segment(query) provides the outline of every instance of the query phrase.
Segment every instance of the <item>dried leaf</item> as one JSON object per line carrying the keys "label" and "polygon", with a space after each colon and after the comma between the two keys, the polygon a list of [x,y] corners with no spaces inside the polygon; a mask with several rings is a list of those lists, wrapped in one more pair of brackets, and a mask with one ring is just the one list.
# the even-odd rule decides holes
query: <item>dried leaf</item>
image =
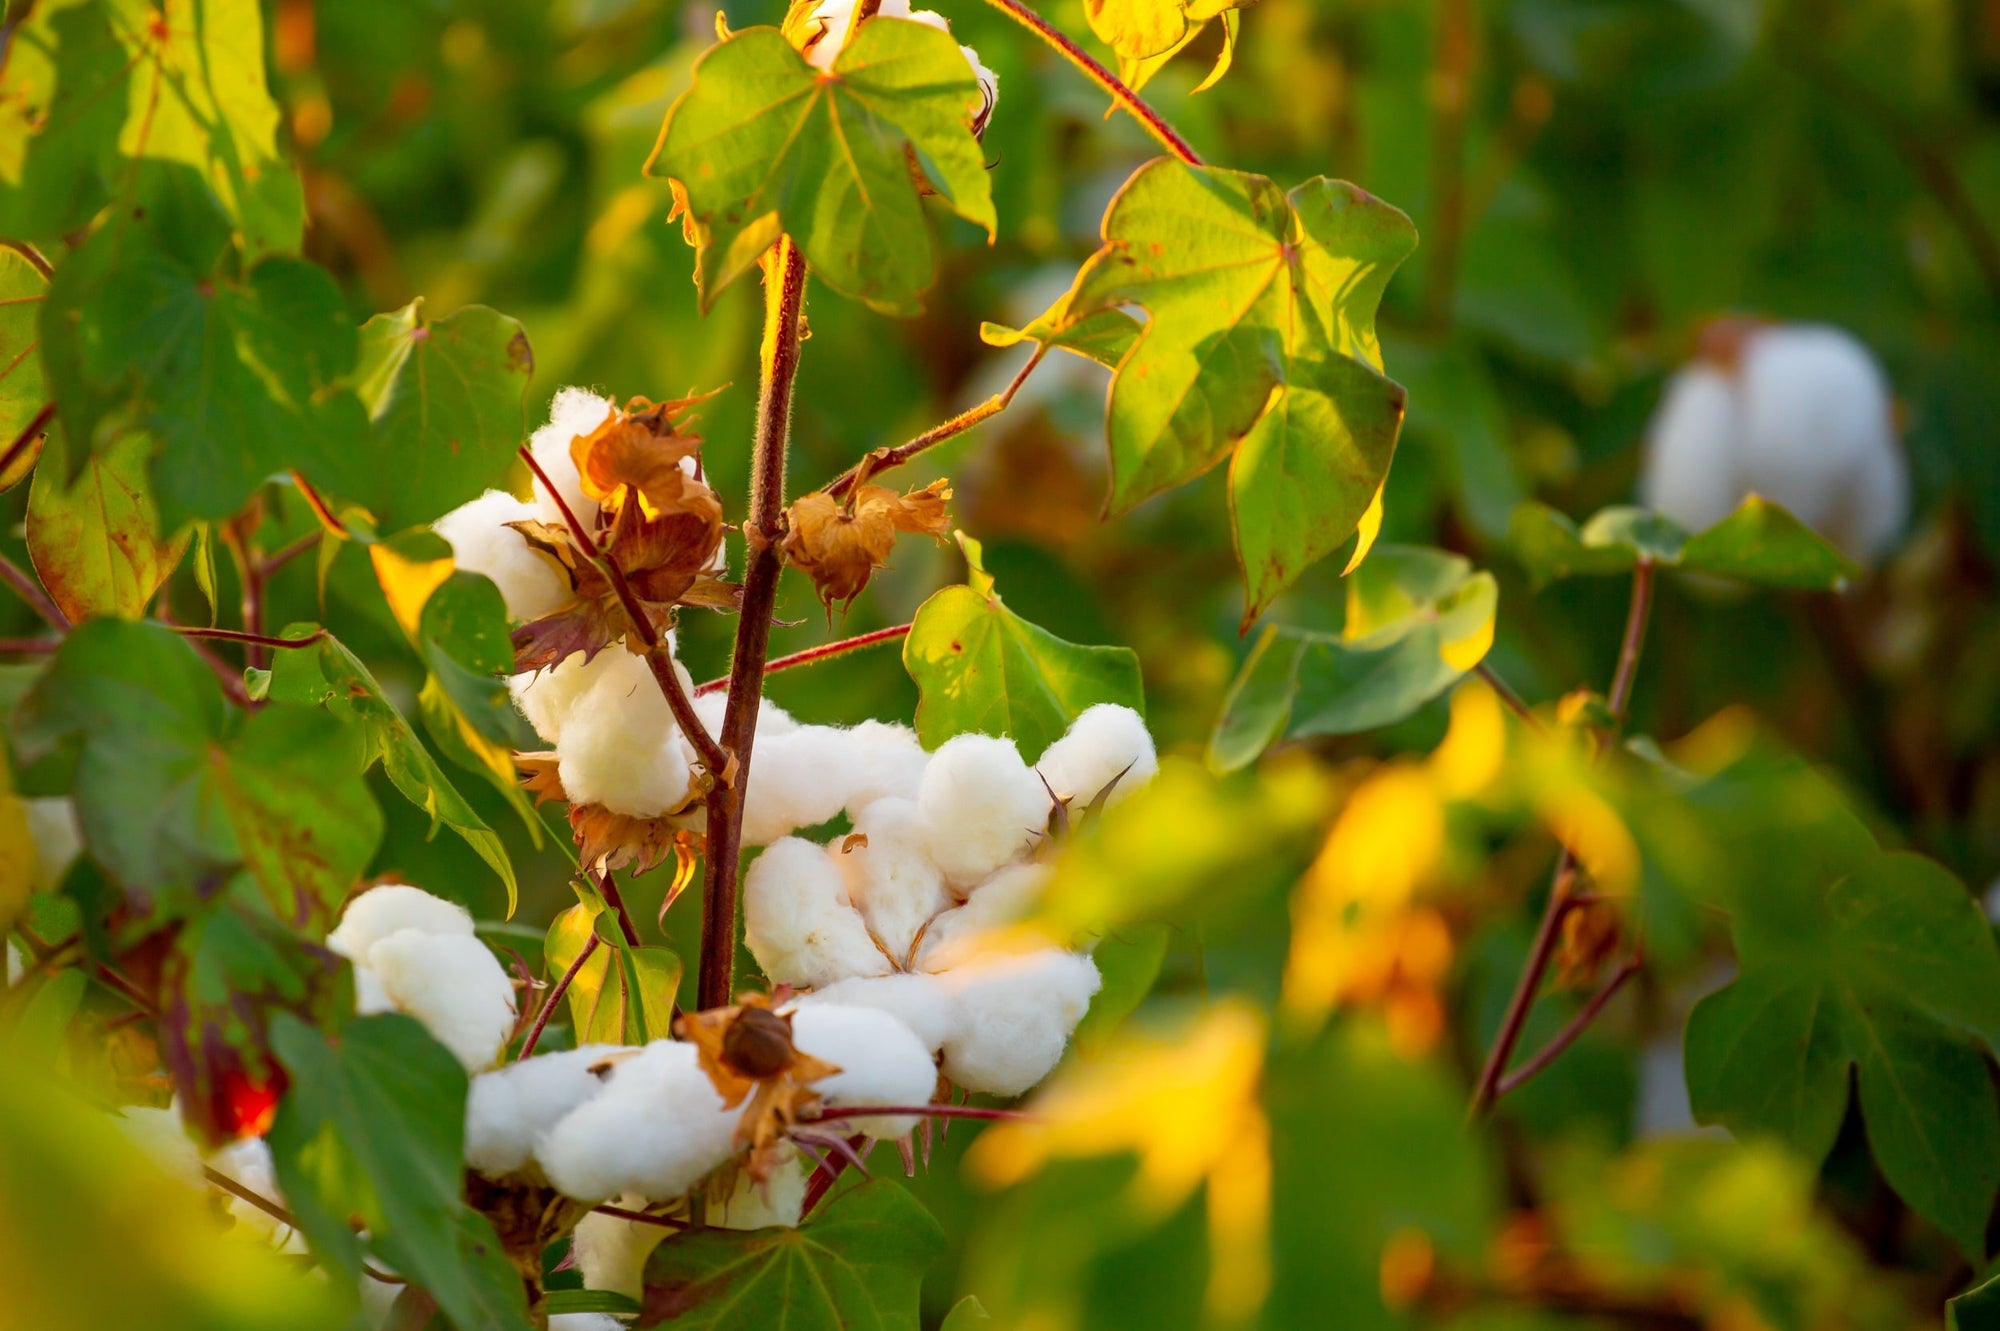
{"label": "dried leaf", "polygon": [[780,1139],[819,1098],[809,1084],[841,1071],[837,1066],[797,1050],[791,1040],[791,1017],[771,1012],[772,996],[751,994],[738,1005],[684,1015],[678,1023],[678,1033],[697,1047],[701,1064],[728,1108],[750,1100],[737,1125],[736,1144],[751,1149],[744,1167],[754,1179],[762,1183],[776,1163]]}
{"label": "dried leaf", "polygon": [[942,540],[948,527],[947,502],[952,496],[948,481],[940,480],[901,496],[884,486],[858,485],[844,503],[821,491],[801,497],[788,510],[788,530],[781,547],[784,558],[811,577],[829,615],[835,603],[851,604],[878,568],[884,567],[899,532],[920,533]]}

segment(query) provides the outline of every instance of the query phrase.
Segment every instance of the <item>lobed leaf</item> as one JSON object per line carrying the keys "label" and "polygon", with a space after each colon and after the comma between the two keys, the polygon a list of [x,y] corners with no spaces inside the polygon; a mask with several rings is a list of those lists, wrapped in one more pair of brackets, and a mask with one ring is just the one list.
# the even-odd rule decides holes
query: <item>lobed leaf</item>
{"label": "lobed leaf", "polygon": [[79,472],[66,486],[63,466],[37,468],[30,490],[26,521],[26,542],[35,569],[54,601],[73,622],[96,616],[140,617],[178,565],[191,540],[188,532],[164,539],[147,475],[147,450],[142,436],[121,436],[108,451],[85,458]]}
{"label": "lobed leaf", "polygon": [[1580,526],[1539,502],[1517,507],[1509,527],[1509,543],[1537,586],[1572,577],[1628,573],[1643,556],[1656,565],[1763,586],[1801,590],[1840,590],[1861,573],[1858,566],[1782,507],[1751,494],[1726,519],[1693,535],[1665,516],[1643,509],[1622,506],[1603,509]]}

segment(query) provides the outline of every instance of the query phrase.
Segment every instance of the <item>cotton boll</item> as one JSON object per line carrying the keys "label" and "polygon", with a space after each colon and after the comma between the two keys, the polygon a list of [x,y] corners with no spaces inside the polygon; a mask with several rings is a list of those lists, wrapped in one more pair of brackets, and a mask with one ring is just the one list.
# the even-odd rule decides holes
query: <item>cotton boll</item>
{"label": "cotton boll", "polygon": [[8,938],[6,950],[7,982],[9,988],[20,983],[25,974],[25,966],[20,949],[20,945],[16,939]]}
{"label": "cotton boll", "polygon": [[[251,1137],[230,1143],[210,1155],[207,1163],[218,1172],[260,1197],[283,1205],[285,1199],[278,1184],[269,1145],[262,1137]],[[230,1196],[227,1207],[233,1219],[244,1228],[269,1240],[281,1242],[286,1251],[304,1251],[303,1240],[291,1226],[241,1198]]]}
{"label": "cotton boll", "polygon": [[[664,1227],[594,1212],[586,1214],[573,1231],[573,1251],[585,1288],[619,1293],[638,1300],[643,1294],[643,1271],[650,1254],[670,1232]],[[625,1209],[644,1209],[646,1198],[636,1195],[620,1196],[618,1204]]]}
{"label": "cotton boll", "polygon": [[961,45],[960,49],[981,89],[984,107],[975,124],[975,132],[983,133],[985,123],[990,119],[998,101],[998,74],[984,65],[977,51],[969,45]]}
{"label": "cotton boll", "polygon": [[953,1081],[973,1091],[1004,1096],[1020,1095],[1045,1078],[1060,1059],[1068,1037],[1102,983],[1093,961],[1079,954],[1053,949],[1028,954],[988,958],[947,973],[941,978],[953,994],[957,1027],[944,1043],[942,1069]]}
{"label": "cotton boll", "polygon": [[824,822],[841,812],[847,800],[854,756],[853,733],[838,727],[802,726],[788,733],[761,738],[754,748],[744,795],[742,838],[746,845],[768,844],[799,829]]}
{"label": "cotton boll", "polygon": [[[791,1017],[794,1047],[837,1066],[841,1071],[812,1083],[827,1111],[849,1106],[928,1104],[937,1086],[937,1069],[931,1054],[907,1025],[880,1009],[823,1003],[800,1006]],[[869,1116],[849,1121],[853,1130],[878,1139],[904,1136],[917,1124],[914,1116]]]}
{"label": "cotton boll", "polygon": [[658,692],[646,660],[614,644],[586,660],[581,653],[574,653],[552,667],[511,677],[509,686],[517,705],[539,735],[552,745],[559,743],[565,721],[595,692],[601,690],[604,698],[636,697],[646,688]]}
{"label": "cotton boll", "polygon": [[387,883],[373,887],[353,898],[346,907],[338,926],[328,935],[327,946],[338,954],[363,963],[375,943],[391,934],[412,929],[428,934],[471,936],[475,932],[472,916],[464,907],[407,884]]}
{"label": "cotton boll", "polygon": [[552,613],[572,598],[568,581],[552,560],[537,551],[507,523],[536,518],[536,507],[503,491],[493,490],[445,515],[434,524],[434,530],[451,545],[457,568],[488,577],[499,588],[510,617],[518,621],[531,621]]}
{"label": "cotton boll", "polygon": [[491,950],[470,934],[433,934],[407,929],[377,941],[368,951],[365,964],[376,975],[395,1009],[415,1018],[472,1073],[490,1067],[510,1037],[517,1016],[512,982]]}
{"label": "cotton boll", "polygon": [[201,1153],[188,1135],[178,1108],[155,1108],[128,1106],[119,1111],[116,1124],[129,1140],[139,1147],[168,1175],[197,1190],[206,1186]]}
{"label": "cotton boll", "polygon": [[611,1314],[599,1312],[561,1313],[550,1315],[548,1319],[548,1331],[625,1331],[625,1324]]}
{"label": "cotton boll", "polygon": [[[571,804],[599,804],[615,812],[640,817],[655,817],[678,809],[687,799],[693,777],[670,710],[644,662],[645,687],[628,693],[616,677],[601,681],[586,694],[563,723],[557,744],[558,774]],[[691,686],[682,667],[674,663],[685,687]]]}
{"label": "cotton boll", "polygon": [[604,1090],[560,1121],[538,1147],[538,1156],[550,1181],[568,1197],[595,1203],[628,1191],[659,1200],[679,1197],[734,1154],[733,1135],[741,1110],[727,1110],[699,1063],[692,1044],[662,1039],[612,1066]]}
{"label": "cotton boll", "polygon": [[711,1206],[708,1218],[710,1224],[720,1228],[745,1231],[773,1227],[797,1228],[801,1221],[808,1176],[795,1150],[781,1147],[781,1159],[762,1185],[745,1173],[739,1174],[734,1190],[719,1206]]}
{"label": "cotton boll", "polygon": [[[611,401],[581,387],[563,387],[552,400],[550,423],[534,431],[529,445],[537,466],[546,474],[577,519],[590,529],[598,518],[598,504],[584,497],[570,446],[577,436],[590,434],[616,409]],[[551,526],[567,530],[566,519],[538,477],[535,482],[536,516]]]}
{"label": "cotton boll", "polygon": [[[726,690],[696,695],[691,692],[690,702],[704,729],[711,737],[720,740],[728,700]],[[760,701],[755,734],[760,745],[765,739],[799,730],[799,724],[791,715],[769,698]],[[686,758],[692,765],[700,756],[692,741],[684,735],[681,741]]]}
{"label": "cotton boll", "polygon": [[978,883],[1003,865],[1027,854],[1047,824],[1051,802],[1039,776],[1025,765],[1011,740],[967,733],[946,741],[933,755],[924,775],[917,801],[931,854],[951,886],[965,888]]}
{"label": "cotton boll", "polygon": [[35,861],[31,881],[32,891],[49,893],[59,887],[69,868],[82,849],[82,840],[73,802],[66,797],[26,799],[22,803],[35,852]]}
{"label": "cotton boll", "polygon": [[744,882],[745,943],[771,982],[818,988],[855,975],[885,975],[892,969],[888,958],[875,945],[859,912],[848,901],[841,871],[823,848],[800,838],[785,837],[772,843],[750,866]]}
{"label": "cotton boll", "polygon": [[566,1115],[603,1089],[604,1080],[590,1069],[621,1046],[598,1044],[528,1058],[472,1078],[466,1109],[465,1157],[469,1166],[493,1178],[515,1173],[529,1166],[536,1142]]}
{"label": "cotton boll", "polygon": [[1743,423],[1734,380],[1726,371],[1706,363],[1694,363],[1675,374],[1649,427],[1639,497],[1642,504],[1660,512],[1691,531],[1703,530],[1726,517],[1744,497],[1738,477],[1738,460],[1742,449]]}
{"label": "cotton boll", "polygon": [[951,902],[941,874],[931,858],[916,805],[909,799],[887,798],[868,805],[855,820],[854,831],[866,840],[850,849],[833,848],[845,882],[848,898],[858,906],[869,928],[896,959],[908,958],[918,931]]}
{"label": "cotton boll", "polygon": [[937,972],[965,965],[988,951],[986,944],[989,935],[1024,920],[1033,912],[1053,872],[1050,866],[1036,862],[1006,866],[974,890],[963,905],[938,915],[925,933],[917,962],[924,971]]}
{"label": "cotton boll", "polygon": [[1115,704],[1097,704],[1078,716],[1064,736],[1047,747],[1036,768],[1057,796],[1072,800],[1077,811],[1093,804],[1109,789],[1109,802],[1120,801],[1148,782],[1157,771],[1158,763],[1154,743],[1143,718],[1131,708]]}
{"label": "cotton boll", "polygon": [[913,730],[906,726],[869,720],[846,732],[849,747],[848,764],[843,775],[847,783],[844,806],[851,816],[859,815],[863,809],[883,799],[915,800],[930,760]]}
{"label": "cotton boll", "polygon": [[396,1010],[395,1006],[379,977],[366,965],[356,963],[353,967],[357,1015],[372,1015]]}
{"label": "cotton boll", "polygon": [[887,1013],[906,1025],[928,1051],[935,1053],[954,1027],[951,994],[934,975],[914,972],[850,978],[816,990],[795,1000],[795,1010],[824,1005],[871,1008]]}

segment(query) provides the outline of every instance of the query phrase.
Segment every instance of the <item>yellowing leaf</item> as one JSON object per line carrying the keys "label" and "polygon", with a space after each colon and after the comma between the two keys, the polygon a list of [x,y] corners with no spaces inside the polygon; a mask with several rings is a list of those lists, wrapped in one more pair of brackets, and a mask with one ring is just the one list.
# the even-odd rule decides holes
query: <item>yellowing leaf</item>
{"label": "yellowing leaf", "polygon": [[396,622],[414,639],[417,635],[423,609],[433,592],[454,574],[455,564],[449,556],[439,559],[415,558],[400,553],[387,543],[377,543],[367,547],[375,573]]}

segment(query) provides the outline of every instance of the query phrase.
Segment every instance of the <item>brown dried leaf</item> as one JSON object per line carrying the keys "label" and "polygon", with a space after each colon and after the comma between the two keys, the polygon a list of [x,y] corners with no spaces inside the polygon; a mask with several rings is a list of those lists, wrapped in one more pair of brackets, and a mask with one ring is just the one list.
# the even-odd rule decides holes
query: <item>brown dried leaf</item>
{"label": "brown dried leaf", "polygon": [[882,486],[858,485],[844,503],[821,491],[801,497],[788,509],[788,529],[780,549],[786,560],[809,575],[830,615],[834,603],[850,604],[878,568],[884,567],[899,532],[919,533],[942,539],[948,527],[947,502],[952,494],[948,482],[942,480],[902,495]]}
{"label": "brown dried leaf", "polygon": [[1555,987],[1566,990],[1582,988],[1593,984],[1603,967],[1620,947],[1622,933],[1620,913],[1614,904],[1600,900],[1590,900],[1572,907],[1564,919],[1561,938],[1557,950]]}
{"label": "brown dried leaf", "polygon": [[684,489],[690,485],[706,491],[706,485],[688,475],[680,465],[683,459],[698,456],[700,437],[676,432],[670,410],[681,403],[656,406],[636,398],[626,412],[614,412],[589,434],[574,436],[570,448],[584,494],[612,512],[625,508],[626,493],[637,493],[648,517],[679,506]]}

